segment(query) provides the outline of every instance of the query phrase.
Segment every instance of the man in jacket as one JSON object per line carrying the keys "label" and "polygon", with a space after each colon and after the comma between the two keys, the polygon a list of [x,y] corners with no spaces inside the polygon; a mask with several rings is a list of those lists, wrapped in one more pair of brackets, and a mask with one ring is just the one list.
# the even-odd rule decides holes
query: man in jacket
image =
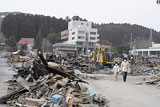
{"label": "man in jacket", "polygon": [[121,64],[121,70],[123,74],[123,82],[126,82],[127,77],[127,73],[129,70],[129,61],[128,63],[127,58],[124,58],[124,59]]}

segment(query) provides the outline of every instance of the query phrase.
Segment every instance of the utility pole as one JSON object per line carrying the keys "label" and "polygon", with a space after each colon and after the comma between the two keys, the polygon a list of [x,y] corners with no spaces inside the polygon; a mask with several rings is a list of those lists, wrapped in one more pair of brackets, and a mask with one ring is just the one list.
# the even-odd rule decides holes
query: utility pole
{"label": "utility pole", "polygon": [[43,38],[43,52],[45,52],[45,38]]}
{"label": "utility pole", "polygon": [[136,39],[134,39],[133,43],[134,55],[134,59],[136,63],[137,61],[137,57],[135,49],[136,51]]}
{"label": "utility pole", "polygon": [[153,41],[152,32],[152,28],[150,31],[149,42],[152,43]]}
{"label": "utility pole", "polygon": [[88,32],[86,32],[86,53],[88,53]]}
{"label": "utility pole", "polygon": [[86,36],[86,53],[88,53],[88,41],[89,33],[89,29],[87,29]]}
{"label": "utility pole", "polygon": [[133,36],[131,32],[131,36],[130,45],[130,50],[132,50],[133,46],[132,36]]}

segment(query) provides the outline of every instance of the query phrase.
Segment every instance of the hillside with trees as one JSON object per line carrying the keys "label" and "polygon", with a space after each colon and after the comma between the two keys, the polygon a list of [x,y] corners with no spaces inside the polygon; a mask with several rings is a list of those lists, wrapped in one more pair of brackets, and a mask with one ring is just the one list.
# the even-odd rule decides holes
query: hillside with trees
{"label": "hillside with trees", "polygon": [[[53,17],[46,16],[40,15],[25,14],[21,13],[22,14],[15,14],[17,15],[10,14],[6,16],[3,20],[1,28],[1,30],[5,37],[8,38],[6,42],[11,46],[16,45],[15,43],[21,38],[35,38],[39,40],[42,40],[41,38],[43,38],[47,37],[47,35],[54,32],[54,33],[58,33],[66,29],[67,29],[67,22],[61,18],[60,19]],[[36,43],[38,47],[39,46],[38,43]],[[42,41],[38,41],[40,42]],[[12,45],[11,43],[12,41]]]}
{"label": "hillside with trees", "polygon": [[[109,43],[108,44],[113,46],[116,47],[124,45],[129,45],[132,39],[132,42],[136,42],[138,47],[138,43],[141,41],[145,42],[144,44],[149,41],[150,29],[143,26],[137,25],[133,25],[125,23],[123,24],[118,24],[111,23],[107,24],[94,24],[94,26],[96,29],[97,27],[100,35],[101,35],[100,38],[100,42],[103,44]],[[154,30],[152,30],[153,41],[159,43],[160,43],[160,32],[158,32]],[[132,34],[132,38],[131,40],[131,36]],[[107,43],[106,41],[107,39]]]}
{"label": "hillside with trees", "polygon": [[[48,38],[50,43],[54,43],[59,41],[60,33],[61,31],[66,30],[68,26],[68,22],[70,19],[68,16],[66,21],[65,19],[59,18],[41,15],[37,15],[20,13],[18,14],[7,14],[7,15],[3,20],[1,28],[3,35],[7,38],[6,43],[11,46],[15,46],[17,41],[21,38],[36,38],[35,43],[37,47],[39,46],[40,48],[42,39],[44,38]],[[137,44],[137,47],[140,46],[139,48],[146,47],[148,47],[148,41],[150,33],[150,29],[143,26],[137,25],[133,25],[125,23],[123,24],[116,24],[112,23],[106,24],[97,24],[93,23],[93,27],[98,28],[98,29],[100,36],[100,43],[108,45],[112,45],[114,47],[124,46],[128,46],[131,41],[131,34],[132,36],[132,42]],[[160,32],[153,30],[152,29],[153,33],[153,41],[156,42],[160,43]],[[76,20],[85,20],[87,19],[83,19],[78,16],[76,16],[72,17]]]}
{"label": "hillside with trees", "polygon": [[12,15],[20,14],[20,12],[0,12],[0,42],[4,42],[5,38],[1,31],[1,25],[4,18],[6,16],[9,14],[14,14]]}

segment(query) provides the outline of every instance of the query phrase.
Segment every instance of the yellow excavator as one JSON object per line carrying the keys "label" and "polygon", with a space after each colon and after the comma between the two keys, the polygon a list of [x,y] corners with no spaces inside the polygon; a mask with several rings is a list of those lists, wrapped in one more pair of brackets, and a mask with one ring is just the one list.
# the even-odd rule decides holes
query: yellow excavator
{"label": "yellow excavator", "polygon": [[113,63],[114,65],[115,63],[114,53],[112,52],[106,52],[106,50],[101,46],[103,45],[99,45],[97,53],[96,51],[93,51],[92,54],[93,56],[91,60],[97,63],[99,63],[103,65],[103,66],[107,66],[112,67]]}

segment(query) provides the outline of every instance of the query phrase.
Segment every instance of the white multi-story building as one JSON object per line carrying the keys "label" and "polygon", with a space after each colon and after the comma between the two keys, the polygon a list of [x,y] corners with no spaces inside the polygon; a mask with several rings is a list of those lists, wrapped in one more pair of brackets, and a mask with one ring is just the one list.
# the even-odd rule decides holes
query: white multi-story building
{"label": "white multi-story building", "polygon": [[92,23],[87,21],[83,21],[71,20],[68,25],[69,35],[68,43],[76,44],[77,42],[81,44],[86,43],[84,42],[93,43],[91,44],[96,45],[99,41],[99,34],[96,32],[99,31],[95,28],[92,28]]}
{"label": "white multi-story building", "polygon": [[92,22],[85,21],[75,20],[72,19],[68,24],[68,28],[67,32],[66,30],[62,32],[61,33],[61,40],[65,40],[63,42],[65,43],[72,44],[76,45],[77,50],[82,52],[86,52],[87,50],[91,50],[95,49],[98,45],[99,41],[99,37],[98,30],[96,28],[92,28]]}
{"label": "white multi-story building", "polygon": [[53,47],[59,50],[62,49],[60,50],[69,49],[73,49],[77,51],[79,52],[77,53],[87,53],[88,50],[94,50],[98,48],[99,41],[99,37],[98,30],[96,28],[92,28],[92,22],[84,21],[77,19],[79,20],[76,20],[72,19],[68,24],[68,30],[65,30],[61,32],[61,42],[63,43],[58,43],[53,45]]}

